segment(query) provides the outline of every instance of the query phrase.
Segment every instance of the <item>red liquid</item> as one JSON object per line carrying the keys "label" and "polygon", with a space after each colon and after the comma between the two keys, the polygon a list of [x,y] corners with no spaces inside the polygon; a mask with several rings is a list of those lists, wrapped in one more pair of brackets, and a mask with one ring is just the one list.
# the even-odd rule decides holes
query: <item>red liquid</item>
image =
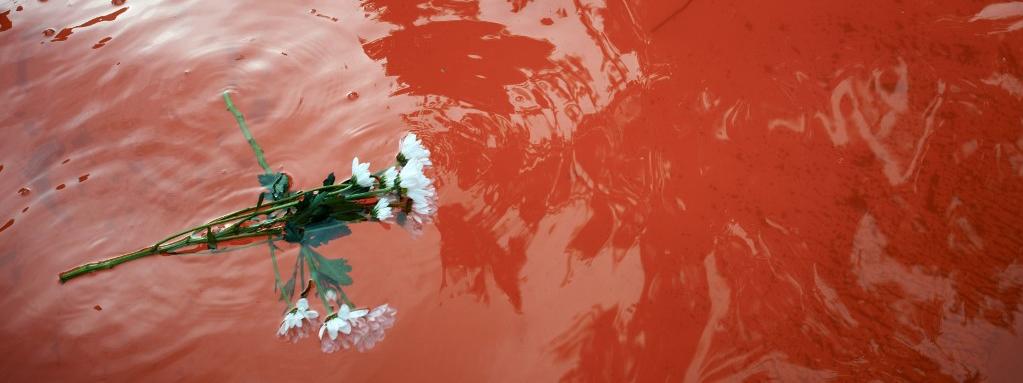
{"label": "red liquid", "polygon": [[[131,3],[24,3],[24,10],[4,12],[0,42],[0,223],[0,300],[7,314],[0,331],[0,381],[47,381],[524,381],[938,381],[1019,381],[1023,243],[1023,12],[1016,3],[990,6],[972,2],[850,2],[790,1],[783,4],[692,2],[369,1],[357,2]],[[359,305],[391,304],[399,309],[397,325],[371,353],[320,354],[317,342],[281,343],[274,338],[283,306],[274,300],[272,268],[262,245],[224,254],[152,257],[59,286],[55,275],[68,267],[149,245],[167,234],[256,201],[258,167],[220,97],[230,89],[273,166],[287,171],[301,188],[313,187],[330,171],[346,177],[352,155],[384,167],[405,131],[417,131],[433,152],[440,197],[438,216],[417,239],[395,226],[364,224],[321,250],[327,256],[349,258],[356,282],[348,292]],[[287,273],[298,250],[289,248],[280,259]]]}

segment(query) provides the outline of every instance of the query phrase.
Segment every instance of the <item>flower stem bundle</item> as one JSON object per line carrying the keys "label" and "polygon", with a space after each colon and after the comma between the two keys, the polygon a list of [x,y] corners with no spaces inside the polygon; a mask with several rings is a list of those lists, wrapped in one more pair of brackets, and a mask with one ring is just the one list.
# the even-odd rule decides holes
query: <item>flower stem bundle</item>
{"label": "flower stem bundle", "polygon": [[[342,288],[353,283],[350,273],[352,268],[344,258],[328,258],[317,252],[316,248],[333,239],[349,234],[348,225],[359,222],[396,220],[400,223],[420,224],[434,213],[435,189],[423,169],[432,165],[429,152],[415,135],[410,133],[401,140],[394,165],[371,174],[369,164],[352,159],[352,176],[338,183],[333,172],[324,178],[321,186],[305,190],[291,191],[291,179],[285,174],[273,171],[265,159],[263,151],[250,132],[242,114],[225,91],[223,97],[228,109],[232,113],[264,172],[257,179],[265,189],[252,206],[239,209],[194,227],[178,231],[149,246],[105,260],[80,265],[59,274],[60,283],[97,271],[110,269],[120,264],[157,254],[176,254],[219,249],[243,242],[266,239],[275,271],[275,290],[280,293],[279,299],[289,303],[278,334],[295,340],[304,336],[303,322],[313,325],[318,317],[316,311],[309,309],[305,295],[314,287],[328,313],[319,333],[325,352],[352,347],[364,351],[383,338],[383,331],[393,325],[395,310],[386,304],[373,309],[353,309],[354,305]],[[301,245],[293,272],[287,282],[282,281],[276,255],[278,240]],[[289,304],[299,286],[302,298],[293,305]]]}

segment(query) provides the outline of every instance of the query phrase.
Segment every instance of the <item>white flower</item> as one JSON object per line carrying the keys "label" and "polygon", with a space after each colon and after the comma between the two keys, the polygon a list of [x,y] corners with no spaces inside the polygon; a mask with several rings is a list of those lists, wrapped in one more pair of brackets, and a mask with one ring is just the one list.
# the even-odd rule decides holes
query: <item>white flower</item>
{"label": "white flower", "polygon": [[368,314],[369,310],[365,309],[353,310],[346,304],[342,304],[339,309],[337,316],[346,320],[351,320],[362,317]]}
{"label": "white flower", "polygon": [[328,337],[329,338],[321,338],[321,351],[325,353],[332,353],[337,351],[343,348],[338,340],[332,340]]}
{"label": "white flower", "polygon": [[334,302],[337,298],[337,293],[332,289],[326,291],[325,296],[326,300],[329,302]]}
{"label": "white flower", "polygon": [[399,153],[398,158],[399,162],[405,165],[405,163],[417,160],[421,161],[424,166],[431,166],[430,153],[423,145],[414,133],[409,133],[399,142]]}
{"label": "white flower", "polygon": [[360,163],[357,157],[354,157],[352,163],[352,177],[359,186],[367,187],[371,187],[373,185],[373,181],[369,171],[370,163]]}
{"label": "white flower", "polygon": [[397,311],[386,304],[376,307],[363,317],[353,320],[352,325],[352,332],[346,335],[340,339],[341,346],[347,349],[354,347],[360,352],[364,352],[372,348],[385,338],[385,331],[394,326]]}
{"label": "white flower", "polygon": [[384,183],[384,187],[389,189],[394,187],[396,180],[398,176],[398,171],[393,167],[389,167],[391,168],[386,169],[382,175],[383,183]]}
{"label": "white flower", "polygon": [[339,309],[339,312],[330,316],[328,320],[320,327],[319,336],[323,340],[324,332],[328,334],[331,340],[336,340],[339,332],[345,334],[351,333],[352,329],[352,322],[357,319],[367,315],[369,310],[364,309],[352,311],[347,304],[342,304]]}
{"label": "white flower", "polygon": [[405,194],[412,200],[412,210],[419,215],[431,215],[433,212],[433,201],[436,193],[431,180],[423,174],[423,163],[417,160],[415,161],[409,161],[401,170],[399,178],[400,180],[400,187],[405,190]]}
{"label": "white flower", "polygon": [[396,319],[395,318],[397,311],[396,309],[392,308],[387,304],[383,304],[370,311],[365,317],[367,322],[374,326],[378,326],[384,329],[392,327]]}
{"label": "white flower", "polygon": [[296,307],[289,311],[284,317],[278,331],[278,336],[287,337],[294,341],[305,336],[309,327],[303,328],[303,322],[308,322],[313,325],[315,319],[319,316],[315,310],[309,310],[309,306],[308,302],[305,298],[301,298],[296,303]]}
{"label": "white flower", "polygon": [[393,215],[392,209],[390,205],[393,201],[392,197],[386,196],[381,196],[373,208],[373,216],[377,219],[382,221],[391,218]]}
{"label": "white flower", "polygon": [[351,331],[351,327],[349,322],[336,316],[333,316],[324,323],[319,330],[319,336],[322,340],[325,332],[327,332],[331,340],[336,340],[339,332],[350,333]]}

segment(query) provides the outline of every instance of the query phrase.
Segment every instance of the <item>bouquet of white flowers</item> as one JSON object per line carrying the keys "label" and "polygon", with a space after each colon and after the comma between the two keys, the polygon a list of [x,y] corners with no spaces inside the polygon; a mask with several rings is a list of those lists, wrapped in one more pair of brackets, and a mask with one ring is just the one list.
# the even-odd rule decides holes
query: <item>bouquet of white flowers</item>
{"label": "bouquet of white flowers", "polygon": [[[371,309],[358,309],[342,288],[353,283],[350,273],[352,268],[344,258],[331,259],[320,254],[314,249],[330,240],[348,233],[347,225],[357,222],[395,220],[399,222],[418,225],[428,220],[435,211],[436,190],[424,171],[432,165],[429,152],[415,134],[410,133],[401,140],[394,165],[372,173],[369,164],[352,159],[352,177],[337,183],[334,173],[330,173],[319,187],[308,190],[291,191],[289,176],[272,171],[241,114],[225,91],[223,97],[264,171],[257,179],[266,190],[260,194],[255,205],[235,211],[200,225],[177,232],[150,246],[105,260],[85,264],[58,274],[61,283],[86,274],[111,268],[126,262],[157,254],[174,254],[184,251],[214,250],[245,239],[266,238],[275,272],[275,291],[280,293],[279,299],[289,304],[277,335],[296,341],[306,336],[318,323],[319,314],[310,308],[306,295],[314,288],[328,313],[320,326],[319,335],[323,352],[332,352],[342,348],[354,348],[365,352],[383,338],[384,331],[394,325],[396,310],[386,304]],[[282,282],[277,262],[275,240],[300,244],[300,251],[290,279]],[[292,305],[297,286],[301,297]]]}

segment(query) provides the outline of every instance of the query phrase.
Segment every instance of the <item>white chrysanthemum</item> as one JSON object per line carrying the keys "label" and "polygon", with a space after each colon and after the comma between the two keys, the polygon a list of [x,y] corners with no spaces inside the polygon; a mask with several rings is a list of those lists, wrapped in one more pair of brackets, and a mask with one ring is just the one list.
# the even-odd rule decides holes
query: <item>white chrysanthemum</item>
{"label": "white chrysanthemum", "polygon": [[352,163],[352,177],[359,186],[370,187],[374,184],[369,170],[370,163],[360,163],[357,157],[354,157]]}
{"label": "white chrysanthemum", "polygon": [[336,316],[332,316],[331,318],[324,322],[319,331],[319,336],[321,340],[324,339],[325,331],[331,340],[336,340],[340,331],[341,332],[346,331],[350,333],[351,329],[350,323]]}
{"label": "white chrysanthemum", "polygon": [[278,331],[278,336],[289,337],[294,341],[304,336],[303,326],[303,322],[308,321],[311,325],[318,316],[318,313],[314,310],[309,310],[309,305],[307,299],[301,298],[296,303],[296,307],[289,311],[284,317]]}
{"label": "white chrysanthemum", "polygon": [[386,304],[385,304],[371,310],[365,317],[354,319],[352,322],[352,332],[340,338],[341,347],[348,349],[353,347],[360,352],[368,351],[385,338],[386,330],[392,327],[395,323],[397,311]]}
{"label": "white chrysanthemum", "polygon": [[373,326],[378,326],[387,329],[392,327],[395,321],[395,317],[397,313],[397,310],[389,306],[389,304],[383,304],[371,310],[366,316],[366,321]]}
{"label": "white chrysanthemum", "polygon": [[399,174],[395,167],[390,167],[383,172],[382,177],[383,183],[385,188],[393,188],[396,180]]}
{"label": "white chrysanthemum", "polygon": [[393,198],[385,195],[386,196],[381,196],[373,208],[373,217],[381,221],[389,219],[393,216],[393,212],[391,206],[390,206],[393,201]]}
{"label": "white chrysanthemum", "polygon": [[366,316],[370,311],[365,309],[357,310],[352,311],[347,304],[342,304],[339,309],[339,312],[331,316],[321,327],[319,332],[319,336],[322,340],[325,333],[329,336],[331,340],[337,340],[339,333],[348,334],[352,332],[352,322],[356,319]]}
{"label": "white chrysanthemum", "polygon": [[418,160],[422,162],[423,166],[431,166],[430,153],[423,145],[414,133],[409,133],[399,142],[399,162],[410,162]]}
{"label": "white chrysanthemum", "polygon": [[433,214],[433,204],[436,193],[431,181],[423,172],[423,163],[420,161],[409,161],[401,170],[399,177],[400,181],[400,187],[404,189],[405,193],[412,201],[412,210],[417,214],[425,216]]}

